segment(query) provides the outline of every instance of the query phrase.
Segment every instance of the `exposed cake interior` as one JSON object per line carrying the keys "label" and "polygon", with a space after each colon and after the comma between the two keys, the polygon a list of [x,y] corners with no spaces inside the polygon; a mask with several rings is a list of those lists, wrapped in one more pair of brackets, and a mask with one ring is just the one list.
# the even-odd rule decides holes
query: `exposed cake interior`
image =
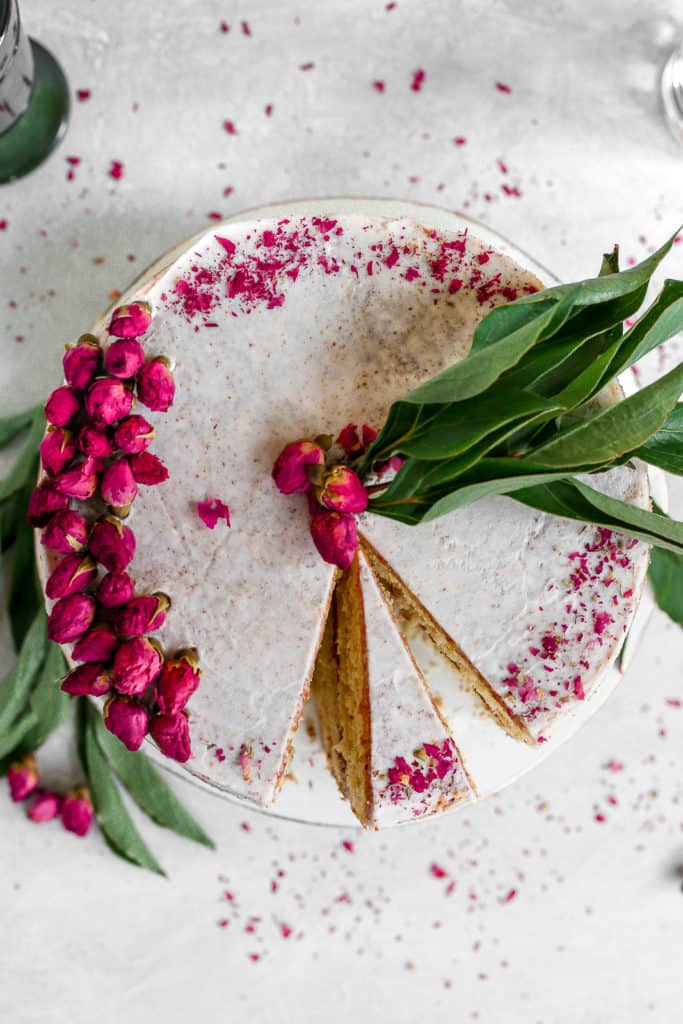
{"label": "exposed cake interior", "polygon": [[332,611],[328,617],[322,645],[317,658],[311,691],[316,704],[323,742],[329,766],[343,795],[349,799],[353,812],[365,827],[370,823],[372,801],[370,775],[371,749],[371,730],[364,616],[358,557],[340,578],[335,589]]}
{"label": "exposed cake interior", "polygon": [[474,693],[487,713],[512,737],[529,744],[535,744],[534,739],[521,721],[511,714],[485,678],[467,658],[454,640],[447,634],[374,547],[361,534],[361,544],[397,618],[417,625],[424,631],[438,651],[454,666],[457,683]]}

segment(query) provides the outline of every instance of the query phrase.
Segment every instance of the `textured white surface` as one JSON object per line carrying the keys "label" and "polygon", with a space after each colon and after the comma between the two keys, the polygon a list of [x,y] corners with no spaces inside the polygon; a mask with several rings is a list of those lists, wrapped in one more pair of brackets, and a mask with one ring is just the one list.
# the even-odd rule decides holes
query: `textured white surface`
{"label": "textured white surface", "polygon": [[[61,344],[99,314],[111,288],[124,288],[137,271],[180,237],[200,229],[210,211],[226,214],[269,200],[317,193],[401,195],[462,208],[508,235],[567,280],[597,267],[599,253],[618,237],[624,258],[640,257],[683,219],[682,158],[658,115],[657,75],[671,44],[683,27],[683,6],[674,0],[562,3],[546,9],[528,2],[401,1],[388,13],[384,2],[182,2],[149,10],[131,2],[51,4],[25,0],[22,10],[31,30],[59,53],[74,88],[91,88],[92,99],[77,105],[63,149],[31,178],[0,191],[1,313],[0,403],[14,409],[41,398],[58,372]],[[623,684],[604,710],[542,768],[499,797],[443,821],[379,837],[277,823],[250,816],[180,782],[176,787],[220,844],[216,855],[142,825],[172,880],[161,881],[113,859],[96,834],[82,843],[53,825],[31,826],[8,801],[0,800],[0,912],[5,937],[0,965],[0,1017],[18,1024],[60,1024],[241,1019],[257,1022],[367,1019],[370,1012],[399,1024],[439,1014],[461,1021],[613,1024],[680,1021],[680,955],[683,710],[666,702],[683,698],[681,633],[659,614]],[[57,737],[42,761],[49,782],[67,786],[72,778],[69,737]],[[680,247],[664,267],[669,276],[683,276]],[[117,183],[106,175],[111,159],[124,161],[124,177]],[[421,91],[409,88],[417,68],[427,71]],[[82,157],[68,182],[66,155]],[[235,120],[236,136],[221,130],[225,119]],[[671,491],[680,516],[683,494]]]}

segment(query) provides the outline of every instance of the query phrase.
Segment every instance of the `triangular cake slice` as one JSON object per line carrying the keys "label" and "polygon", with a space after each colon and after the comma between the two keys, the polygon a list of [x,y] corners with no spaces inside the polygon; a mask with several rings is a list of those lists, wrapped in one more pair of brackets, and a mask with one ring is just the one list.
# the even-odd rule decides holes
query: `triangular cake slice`
{"label": "triangular cake slice", "polygon": [[414,660],[374,572],[362,551],[337,584],[333,606],[318,659],[312,687],[328,762],[343,795],[349,799],[353,811],[365,827],[380,828],[432,814],[453,803],[473,798],[473,789],[453,739]]}
{"label": "triangular cake slice", "polygon": [[[618,653],[638,603],[648,562],[648,546],[607,529],[536,512],[503,496],[481,500],[436,520],[410,527],[380,516],[364,516],[362,544],[397,612],[416,620],[439,650],[450,659],[458,673],[454,685],[466,684],[480,699],[486,709],[511,736],[529,743],[544,742],[558,715],[593,692]],[[642,508],[649,502],[647,475],[642,465],[625,465],[585,479],[594,489]]]}

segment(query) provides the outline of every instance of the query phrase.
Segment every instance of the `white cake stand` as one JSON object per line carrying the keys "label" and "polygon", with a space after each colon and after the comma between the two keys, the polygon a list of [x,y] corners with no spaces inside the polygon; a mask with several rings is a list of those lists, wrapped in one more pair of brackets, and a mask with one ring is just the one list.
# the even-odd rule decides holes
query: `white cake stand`
{"label": "white cake stand", "polygon": [[[466,692],[456,692],[448,665],[417,632],[408,639],[433,692],[442,698],[444,712],[481,800],[499,791],[539,765],[568,740],[602,707],[623,676],[655,604],[648,584],[645,589],[618,666],[612,666],[595,687],[589,699],[576,703],[555,727],[548,742],[534,748],[511,739],[480,710],[474,698]],[[224,799],[275,817],[314,825],[360,827],[326,767],[325,757],[316,735],[314,709],[307,708],[296,738],[294,758],[276,804],[264,809],[237,795],[214,787],[193,775],[190,769],[169,762],[150,741],[145,751],[160,767],[187,779]],[[247,210],[226,219],[231,223],[266,218],[353,213],[376,217],[409,217],[430,228],[458,231],[465,228],[536,275],[546,287],[558,283],[558,279],[528,254],[490,228],[459,213],[424,204],[387,199],[329,197],[276,203]],[[659,470],[651,470],[651,489],[661,507],[668,508],[665,478]],[[194,240],[189,239],[161,257],[142,277],[160,272]],[[628,393],[634,391],[631,376],[620,383]],[[450,814],[468,805],[455,805]]]}

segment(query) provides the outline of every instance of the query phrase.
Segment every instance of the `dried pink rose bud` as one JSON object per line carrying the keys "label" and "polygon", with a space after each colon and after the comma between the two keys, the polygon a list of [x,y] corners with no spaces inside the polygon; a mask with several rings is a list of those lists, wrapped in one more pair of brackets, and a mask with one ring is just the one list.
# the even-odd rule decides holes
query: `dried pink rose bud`
{"label": "dried pink rose bud", "polygon": [[123,642],[119,647],[114,658],[113,673],[113,685],[118,692],[128,695],[141,695],[147,687],[157,679],[163,664],[163,658],[157,645],[147,637],[138,636]]}
{"label": "dried pink rose bud", "polygon": [[325,462],[325,452],[321,446],[307,439],[301,439],[287,445],[280,454],[273,465],[272,476],[279,491],[284,494],[303,493],[307,491],[311,483],[307,471],[307,466],[323,466]]}
{"label": "dried pink rose bud", "polygon": [[347,466],[337,465],[325,473],[320,486],[315,488],[314,493],[317,500],[322,506],[337,511],[351,513],[359,513],[365,510],[368,504],[368,494],[356,473]]}
{"label": "dried pink rose bud", "polygon": [[96,375],[100,366],[101,350],[97,340],[92,334],[85,334],[80,337],[75,345],[67,345],[63,361],[64,375],[67,382],[72,388],[80,391],[85,390]]}
{"label": "dried pink rose bud", "polygon": [[61,820],[65,829],[74,833],[81,837],[85,836],[91,826],[93,817],[93,809],[88,789],[84,787],[79,787],[70,791],[64,799],[61,808]]}
{"label": "dried pink rose bud", "polygon": [[88,522],[83,515],[70,509],[54,514],[43,530],[41,537],[41,544],[49,550],[64,554],[82,551],[86,549],[90,527]]}
{"label": "dried pink rose bud", "polygon": [[84,455],[99,458],[106,458],[113,454],[114,450],[114,443],[107,431],[98,429],[90,425],[85,425],[79,432],[77,440],[77,444],[79,449]]}
{"label": "dried pink rose bud", "polygon": [[142,415],[132,415],[121,421],[115,430],[115,443],[122,452],[127,455],[135,455],[144,451],[155,437],[155,429]]}
{"label": "dried pink rose bud", "polygon": [[145,737],[149,731],[149,714],[145,707],[136,700],[122,696],[112,696],[106,703],[104,709],[104,722],[107,729],[120,740],[128,750],[135,751],[139,749]]}
{"label": "dried pink rose bud", "polygon": [[119,607],[126,604],[134,598],[134,588],[133,581],[126,572],[107,573],[101,580],[96,591],[97,600],[105,607],[112,608]]}
{"label": "dried pink rose bud", "polygon": [[164,482],[168,478],[169,474],[168,470],[158,457],[149,452],[143,452],[139,454],[133,455],[129,458],[129,464],[134,478],[136,482],[144,485],[151,486]]}
{"label": "dried pink rose bud", "polygon": [[99,479],[99,474],[102,469],[102,461],[91,457],[87,457],[81,463],[63,471],[53,478],[54,489],[67,497],[82,500],[86,500],[94,496],[97,490]]}
{"label": "dried pink rose bud", "polygon": [[152,319],[150,303],[143,301],[139,301],[118,307],[113,311],[109,327],[109,334],[121,338],[137,338],[146,332]]}
{"label": "dried pink rose bud", "polygon": [[97,564],[88,554],[74,553],[66,556],[59,561],[48,578],[45,587],[45,593],[48,598],[53,599],[61,598],[84,591],[94,582],[97,576]]}
{"label": "dried pink rose bud", "polygon": [[140,371],[137,380],[137,395],[140,402],[152,411],[166,412],[173,403],[175,392],[174,378],[167,361],[164,357],[157,357],[144,365]]}
{"label": "dried pink rose bud", "polygon": [[118,515],[124,517],[128,514],[131,505],[137,494],[137,485],[130,466],[126,458],[113,461],[105,470],[100,481],[100,494],[104,502]]}
{"label": "dried pink rose bud", "polygon": [[88,662],[71,671],[61,683],[61,689],[68,694],[75,696],[101,696],[109,692],[111,688],[111,672],[105,665]]}
{"label": "dried pink rose bud", "polygon": [[154,715],[151,720],[150,731],[152,737],[161,751],[164,755],[181,763],[186,762],[191,755],[191,747],[188,721],[186,715],[183,711],[173,714]]}
{"label": "dried pink rose bud", "polygon": [[151,595],[144,595],[134,598],[117,612],[114,619],[114,628],[119,637],[131,637],[158,630],[164,623],[167,611],[170,606],[170,600],[164,593],[155,593]]}
{"label": "dried pink rose bud", "polygon": [[102,623],[96,625],[75,644],[71,653],[72,660],[78,662],[106,662],[113,658],[119,642],[117,635],[109,625]]}
{"label": "dried pink rose bud", "polygon": [[77,449],[73,434],[63,427],[50,426],[40,445],[40,456],[43,468],[51,476],[58,473],[66,467],[76,455]]}
{"label": "dried pink rose bud", "polygon": [[55,642],[61,644],[75,641],[83,635],[91,626],[94,618],[96,606],[94,598],[86,594],[77,593],[60,599],[53,607],[48,618],[47,627],[48,637]]}
{"label": "dried pink rose bud", "polygon": [[27,518],[31,526],[35,528],[44,527],[55,513],[69,509],[69,501],[67,497],[57,492],[51,482],[44,481],[33,490],[28,503],[27,512]]}
{"label": "dried pink rose bud", "polygon": [[15,802],[23,801],[34,792],[39,783],[39,776],[36,766],[36,760],[33,754],[28,754],[19,760],[11,764],[7,772],[7,778],[10,790],[11,799]]}
{"label": "dried pink rose bud", "polygon": [[133,394],[122,381],[109,377],[102,377],[94,380],[86,392],[85,401],[85,408],[88,418],[95,427],[102,429],[115,423],[129,414],[133,404]]}
{"label": "dried pink rose bud", "polygon": [[311,534],[316,547],[324,560],[344,570],[348,568],[353,561],[358,544],[356,521],[351,514],[329,511],[316,516],[311,520],[310,527]]}
{"label": "dried pink rose bud", "polygon": [[121,573],[131,561],[135,552],[135,538],[132,530],[113,516],[105,516],[97,521],[92,528],[89,540],[89,548],[91,555],[111,573]]}
{"label": "dried pink rose bud", "polygon": [[67,426],[80,410],[80,404],[77,394],[68,386],[62,386],[52,392],[45,406],[45,415],[48,422],[56,426]]}
{"label": "dried pink rose bud", "polygon": [[61,808],[62,799],[60,795],[56,793],[44,790],[39,793],[31,802],[27,811],[28,817],[33,821],[37,823],[43,823],[53,819],[59,815]]}
{"label": "dried pink rose bud", "polygon": [[139,342],[132,338],[123,338],[112,343],[107,349],[105,355],[105,369],[111,376],[121,379],[130,379],[136,375],[144,363],[145,358],[143,349]]}
{"label": "dried pink rose bud", "polygon": [[166,660],[156,684],[155,691],[155,698],[160,710],[164,714],[173,714],[183,709],[189,699],[199,686],[201,674],[197,664],[197,650],[188,648],[177,653],[174,658]]}

